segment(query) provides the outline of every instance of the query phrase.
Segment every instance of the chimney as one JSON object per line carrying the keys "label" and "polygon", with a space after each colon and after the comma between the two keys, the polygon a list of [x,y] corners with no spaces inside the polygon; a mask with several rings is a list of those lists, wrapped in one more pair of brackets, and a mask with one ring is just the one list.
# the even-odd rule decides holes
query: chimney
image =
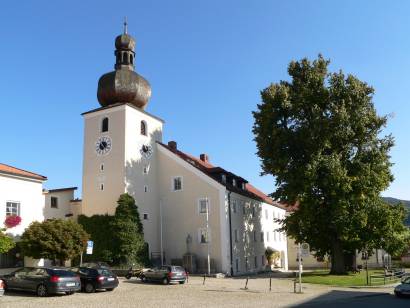
{"label": "chimney", "polygon": [[177,142],[175,141],[169,141],[168,144],[168,146],[171,150],[176,151],[177,149]]}
{"label": "chimney", "polygon": [[209,162],[209,156],[206,154],[200,154],[200,160],[204,162]]}

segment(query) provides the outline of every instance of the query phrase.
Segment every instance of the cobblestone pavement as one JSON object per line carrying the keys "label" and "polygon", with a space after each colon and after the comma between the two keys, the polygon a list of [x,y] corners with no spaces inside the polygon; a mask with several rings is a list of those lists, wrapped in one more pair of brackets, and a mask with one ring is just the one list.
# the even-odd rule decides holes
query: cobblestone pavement
{"label": "cobblestone pavement", "polygon": [[249,279],[247,291],[245,288],[245,278],[229,278],[223,279],[207,278],[204,286],[202,277],[191,277],[186,285],[163,285],[152,283],[142,283],[138,280],[133,279],[129,281],[121,279],[119,287],[112,292],[97,292],[93,294],[77,293],[73,295],[52,296],[45,298],[39,298],[32,294],[16,292],[9,292],[0,298],[0,308],[17,307],[21,308],[52,307],[223,307],[293,307],[301,305],[322,305],[326,306],[333,302],[338,302],[355,299],[366,302],[366,298],[387,297],[390,302],[396,300],[392,295],[392,288],[362,289],[337,288],[325,286],[305,284],[303,290],[303,294],[293,294],[293,280],[272,278],[272,291],[269,291],[269,278],[255,278]]}

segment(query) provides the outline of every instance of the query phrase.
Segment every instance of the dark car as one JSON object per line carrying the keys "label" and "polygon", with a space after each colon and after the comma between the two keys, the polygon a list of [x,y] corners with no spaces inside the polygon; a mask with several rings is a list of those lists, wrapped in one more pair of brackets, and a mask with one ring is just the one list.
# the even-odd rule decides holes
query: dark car
{"label": "dark car", "polygon": [[50,294],[56,294],[60,293],[73,294],[81,289],[81,285],[79,276],[72,272],[64,268],[52,267],[48,268],[42,267],[25,267],[0,278],[4,281],[6,291],[7,290],[16,290],[36,292],[38,296],[46,296]]}
{"label": "dark car", "polygon": [[179,266],[163,266],[160,268],[156,268],[147,270],[143,272],[140,277],[142,281],[156,281],[161,282],[164,284],[168,284],[172,282],[177,282],[181,284],[185,283],[187,275],[183,267]]}
{"label": "dark car", "polygon": [[104,289],[108,291],[112,291],[118,286],[119,282],[117,277],[111,270],[107,268],[102,268],[84,267],[75,267],[71,268],[72,271],[80,276],[81,282],[81,289],[88,293],[92,293],[97,290]]}

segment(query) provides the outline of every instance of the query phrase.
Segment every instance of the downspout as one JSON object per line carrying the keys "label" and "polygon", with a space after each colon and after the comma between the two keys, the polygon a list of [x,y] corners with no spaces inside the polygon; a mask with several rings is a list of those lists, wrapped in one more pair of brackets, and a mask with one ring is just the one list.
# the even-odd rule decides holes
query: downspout
{"label": "downspout", "polygon": [[230,190],[228,193],[228,208],[229,226],[229,230],[230,248],[230,273],[232,277],[234,276],[233,273],[233,255],[232,236],[232,231],[231,212],[231,199],[230,197],[232,192]]}

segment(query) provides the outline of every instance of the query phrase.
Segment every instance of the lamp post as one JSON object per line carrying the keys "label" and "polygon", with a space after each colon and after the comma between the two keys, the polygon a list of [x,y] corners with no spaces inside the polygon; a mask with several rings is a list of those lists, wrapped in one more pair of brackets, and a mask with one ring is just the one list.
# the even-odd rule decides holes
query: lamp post
{"label": "lamp post", "polygon": [[207,197],[206,200],[206,231],[207,249],[207,260],[208,272],[208,276],[210,276],[210,248],[209,231],[209,201]]}

